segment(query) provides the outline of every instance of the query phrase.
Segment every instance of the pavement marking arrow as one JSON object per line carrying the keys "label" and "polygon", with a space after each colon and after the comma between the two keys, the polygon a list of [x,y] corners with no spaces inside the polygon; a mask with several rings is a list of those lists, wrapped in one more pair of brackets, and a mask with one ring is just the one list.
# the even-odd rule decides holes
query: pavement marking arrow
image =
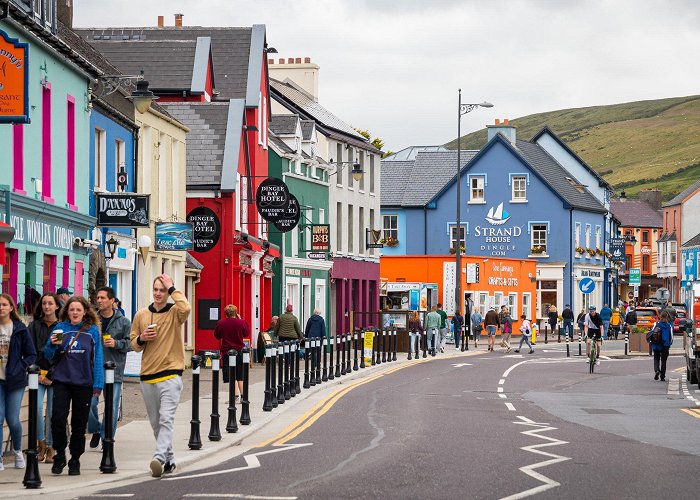
{"label": "pavement marking arrow", "polygon": [[451,365],[456,368],[467,366],[471,366],[473,364],[467,363],[459,363]]}
{"label": "pavement marking arrow", "polygon": [[[314,443],[301,443],[299,444],[291,444],[273,445],[276,447],[270,450],[269,450],[246,455],[243,457],[246,462],[245,466],[222,470],[196,474],[176,476],[164,478],[161,480],[168,481],[204,477],[246,470],[249,470],[261,467],[260,462],[257,457],[264,455],[290,450],[302,447],[310,446]],[[248,498],[255,498],[253,497],[245,497]]]}

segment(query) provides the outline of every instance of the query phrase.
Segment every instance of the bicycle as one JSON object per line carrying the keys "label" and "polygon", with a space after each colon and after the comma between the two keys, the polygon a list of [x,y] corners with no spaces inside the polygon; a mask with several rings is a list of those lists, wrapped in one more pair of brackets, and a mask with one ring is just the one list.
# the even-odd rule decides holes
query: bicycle
{"label": "bicycle", "polygon": [[594,373],[594,369],[597,359],[598,355],[597,348],[597,343],[595,337],[591,342],[590,350],[589,365],[589,373]]}

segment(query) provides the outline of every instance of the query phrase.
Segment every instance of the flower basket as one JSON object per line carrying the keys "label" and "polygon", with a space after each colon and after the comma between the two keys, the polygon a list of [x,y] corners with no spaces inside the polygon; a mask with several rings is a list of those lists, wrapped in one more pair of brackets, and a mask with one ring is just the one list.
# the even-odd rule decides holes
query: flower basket
{"label": "flower basket", "polygon": [[542,246],[535,246],[531,247],[530,253],[534,255],[541,255],[546,253],[546,248]]}
{"label": "flower basket", "polygon": [[586,251],[587,252],[589,256],[593,257],[596,253],[595,249],[587,248]]}
{"label": "flower basket", "polygon": [[577,254],[583,255],[585,253],[585,249],[583,247],[578,246],[575,250]]}
{"label": "flower basket", "polygon": [[387,237],[389,238],[382,238],[379,242],[385,245],[390,247],[394,247],[398,245],[399,243],[397,239],[392,237]]}
{"label": "flower basket", "polygon": [[604,250],[598,247],[595,249],[595,253],[600,256],[603,256],[605,254]]}

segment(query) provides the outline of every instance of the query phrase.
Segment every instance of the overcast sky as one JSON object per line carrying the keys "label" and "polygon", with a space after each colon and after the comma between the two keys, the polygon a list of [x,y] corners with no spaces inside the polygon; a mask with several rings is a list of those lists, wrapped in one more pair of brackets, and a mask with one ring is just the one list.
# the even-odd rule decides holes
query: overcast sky
{"label": "overcast sky", "polygon": [[183,13],[185,25],[238,26],[266,24],[268,44],[280,51],[275,57],[309,57],[319,65],[320,103],[354,127],[365,128],[386,141],[385,149],[396,151],[410,145],[442,144],[457,137],[457,89],[462,88],[463,102],[492,101],[494,109],[478,109],[462,118],[462,134],[476,130],[498,118],[513,118],[550,110],[699,94],[700,1],[696,0],[416,0],[118,0],[75,0],[74,26],[156,26],[158,14],[165,15],[167,25],[174,25],[173,13]]}

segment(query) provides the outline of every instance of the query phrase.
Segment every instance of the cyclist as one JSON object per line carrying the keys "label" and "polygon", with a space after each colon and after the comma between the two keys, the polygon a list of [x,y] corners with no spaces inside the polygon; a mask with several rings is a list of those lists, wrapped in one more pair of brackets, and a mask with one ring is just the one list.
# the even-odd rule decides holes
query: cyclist
{"label": "cyclist", "polygon": [[602,337],[601,330],[603,326],[603,321],[599,314],[596,311],[596,307],[592,305],[589,308],[589,313],[585,316],[584,323],[584,331],[586,335],[586,342],[587,362],[590,362],[591,348],[591,340],[595,339],[597,350],[597,356],[596,365],[600,365],[600,359],[602,343]]}

